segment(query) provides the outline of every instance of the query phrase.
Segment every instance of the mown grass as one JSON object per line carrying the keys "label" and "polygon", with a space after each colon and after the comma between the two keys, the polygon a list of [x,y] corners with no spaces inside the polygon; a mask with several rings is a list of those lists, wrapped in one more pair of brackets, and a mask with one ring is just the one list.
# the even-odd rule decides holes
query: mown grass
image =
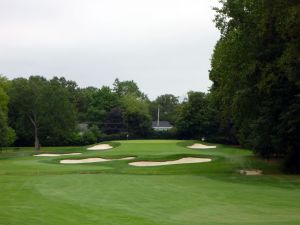
{"label": "mown grass", "polygon": [[[300,176],[290,176],[279,173],[279,163],[272,161],[266,161],[256,158],[249,150],[218,144],[216,149],[196,150],[185,148],[195,141],[157,140],[137,141],[129,141],[111,142],[115,149],[104,151],[87,151],[85,147],[43,147],[40,153],[60,153],[83,152],[79,156],[41,157],[34,157],[35,152],[32,148],[10,149],[0,154],[0,225],[56,225],[99,224],[108,225],[112,224],[125,225],[199,225],[223,225],[227,224],[246,225],[254,224],[261,225],[293,225],[300,224]],[[129,161],[150,160],[160,161],[178,159],[185,156],[208,157],[214,160],[209,163],[204,163],[150,167],[135,167],[127,165]],[[68,165],[59,164],[60,159],[98,157],[107,158],[118,158],[134,156],[135,160],[123,161],[114,161],[88,164]],[[265,173],[261,176],[245,176],[238,173],[238,169],[262,169]]]}

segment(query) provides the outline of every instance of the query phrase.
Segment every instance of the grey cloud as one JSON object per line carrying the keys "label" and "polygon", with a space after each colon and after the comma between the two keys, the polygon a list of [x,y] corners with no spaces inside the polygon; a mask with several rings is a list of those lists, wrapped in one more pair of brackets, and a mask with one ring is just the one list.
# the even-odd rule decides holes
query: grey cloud
{"label": "grey cloud", "polygon": [[219,35],[212,21],[214,12],[210,9],[212,5],[217,5],[215,1],[177,0],[154,0],[150,1],[138,0],[82,1],[78,0],[70,1],[47,0],[41,1],[19,1],[13,0],[5,3],[0,9],[0,33],[2,37],[0,41],[0,72],[10,78],[35,74],[43,75],[47,77],[58,75],[74,80],[81,86],[92,86],[111,85],[115,78],[136,80],[143,92],[147,92],[152,99],[161,94],[170,93],[181,96],[190,90],[201,91],[206,91],[210,85],[208,73],[212,51]]}

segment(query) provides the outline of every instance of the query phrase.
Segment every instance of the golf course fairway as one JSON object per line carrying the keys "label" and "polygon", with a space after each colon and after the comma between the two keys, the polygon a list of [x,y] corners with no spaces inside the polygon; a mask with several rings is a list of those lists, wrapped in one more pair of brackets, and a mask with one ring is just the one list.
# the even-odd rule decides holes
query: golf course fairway
{"label": "golf course fairway", "polygon": [[[279,163],[275,161],[266,161],[255,157],[251,151],[235,147],[215,144],[217,148],[199,149],[191,149],[187,147],[200,142],[194,141],[164,140],[138,140],[134,141],[124,141],[108,142],[113,148],[103,151],[88,151],[86,147],[44,147],[38,153],[31,148],[12,148],[2,152],[0,156],[0,225],[152,225],[300,225],[300,176],[285,175],[280,172]],[[211,162],[144,167],[129,166],[129,162],[148,161],[167,161],[178,160],[185,157],[210,158]],[[78,164],[60,164],[60,160],[67,159],[82,159],[100,157],[106,159],[118,159],[132,157],[127,160],[110,160],[101,162]],[[252,176],[240,174],[239,170],[262,170],[262,175]],[[34,154],[67,154],[69,153],[83,153],[79,155],[60,155],[56,157],[35,157]]]}

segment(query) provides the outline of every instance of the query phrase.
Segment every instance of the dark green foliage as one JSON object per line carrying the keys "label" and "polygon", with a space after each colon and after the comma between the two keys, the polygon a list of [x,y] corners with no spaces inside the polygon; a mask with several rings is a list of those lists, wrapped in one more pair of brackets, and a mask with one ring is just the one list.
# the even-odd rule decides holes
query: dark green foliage
{"label": "dark green foliage", "polygon": [[148,103],[142,99],[138,98],[134,95],[127,95],[122,98],[122,106],[124,110],[123,119],[124,117],[124,123],[129,134],[136,135],[136,136],[145,137],[151,130],[151,117],[149,111]]}
{"label": "dark green foliage", "polygon": [[127,112],[125,115],[125,124],[127,125],[127,129],[129,133],[143,137],[147,135],[150,131],[151,127],[151,119],[149,115],[150,114],[144,114],[137,111],[133,112]]}
{"label": "dark green foliage", "polygon": [[293,159],[289,165],[299,165],[299,132],[300,122],[299,118],[300,98],[300,83],[299,79],[300,67],[300,1],[277,0],[273,1],[267,0],[260,1],[250,0],[228,0],[222,2],[222,7],[218,9],[215,21],[221,32],[221,37],[215,48],[212,60],[212,68],[210,72],[210,78],[213,82],[211,90],[212,100],[218,112],[218,117],[221,129],[218,134],[226,140],[233,140],[237,139],[240,143],[253,149],[259,154],[265,157],[286,157],[286,160]]}
{"label": "dark green foliage", "polygon": [[173,124],[174,124],[176,120],[177,114],[176,110],[179,104],[178,97],[175,96],[171,94],[163,94],[165,95],[158,96],[154,101],[150,103],[150,110],[152,118],[153,121],[157,120],[157,116],[158,108],[159,106],[160,112],[160,120],[164,121],[168,121]]}
{"label": "dark green foliage", "polygon": [[91,131],[90,130],[86,132],[85,132],[82,137],[83,142],[81,143],[84,145],[93,144],[97,142],[97,138],[95,134]]}
{"label": "dark green foliage", "polygon": [[148,96],[140,91],[138,86],[133,80],[121,81],[117,78],[116,78],[113,85],[113,90],[119,97],[123,97],[129,95],[133,95],[139,98],[146,100],[148,100]]}
{"label": "dark green foliage", "polygon": [[189,92],[187,101],[183,103],[178,113],[176,124],[177,131],[179,135],[179,137],[184,138],[197,138],[201,139],[202,137],[206,138],[211,138],[216,132],[217,125],[215,122],[215,114],[214,110],[210,107],[208,95],[200,92]]}
{"label": "dark green foliage", "polygon": [[103,128],[104,133],[109,134],[119,133],[125,130],[124,129],[123,115],[123,111],[120,107],[116,107],[111,110],[110,111],[107,115],[104,124],[104,130]]}
{"label": "dark green foliage", "polygon": [[10,102],[9,107],[9,118],[13,128],[16,130],[17,136],[17,145],[27,145],[34,142],[37,149],[39,148],[40,142],[49,145],[53,145],[62,143],[68,134],[74,131],[76,123],[76,114],[75,107],[71,101],[70,93],[68,91],[59,81],[55,79],[48,81],[45,78],[37,76],[31,76],[28,80],[23,78],[18,78],[13,80],[9,91]]}
{"label": "dark green foliage", "polygon": [[81,122],[87,122],[88,118],[88,112],[89,108],[91,105],[93,100],[93,96],[95,96],[98,89],[93,87],[88,87],[86,88],[79,88],[78,91],[78,95],[77,106],[76,106],[78,113],[78,121]]}
{"label": "dark green foliage", "polygon": [[120,103],[118,95],[112,91],[109,87],[103,86],[102,88],[95,92],[92,96],[91,102],[89,106],[87,114],[89,123],[97,125],[99,128],[103,128],[103,124],[107,115],[108,112],[112,109],[118,106]]}
{"label": "dark green foliage", "polygon": [[0,149],[4,146],[9,146],[14,143],[15,139],[15,131],[9,126],[8,121],[8,108],[9,98],[6,92],[9,86],[9,82],[4,76],[3,78],[0,74]]}
{"label": "dark green foliage", "polygon": [[[88,109],[87,118],[90,125],[95,125],[106,135],[119,134],[127,132],[142,137],[146,135],[151,129],[151,119],[149,114],[148,101],[146,95],[141,92],[134,81],[120,81],[116,78],[114,85],[114,89],[112,90],[108,87],[104,86],[93,94]],[[101,138],[103,134],[101,134],[99,138]]]}

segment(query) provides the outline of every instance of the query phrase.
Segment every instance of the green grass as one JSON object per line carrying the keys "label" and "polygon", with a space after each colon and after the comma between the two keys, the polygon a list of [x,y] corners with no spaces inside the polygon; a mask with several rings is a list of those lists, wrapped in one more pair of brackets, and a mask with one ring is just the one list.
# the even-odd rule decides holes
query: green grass
{"label": "green grass", "polygon": [[[116,148],[105,151],[87,151],[85,147],[55,147],[43,148],[41,153],[59,153],[82,152],[82,155],[74,156],[48,157],[34,157],[35,152],[30,148],[10,149],[0,154],[0,225],[87,225],[91,224],[112,225],[251,225],[300,225],[300,176],[292,176],[284,175],[279,172],[279,166],[277,162],[257,159],[249,150],[223,145],[217,145],[217,149],[199,150],[185,148],[194,141],[175,141],[163,140],[143,141],[130,141],[110,142]],[[187,156],[204,157],[211,157],[213,161],[208,163],[176,165],[153,167],[137,167],[129,166],[127,161],[114,161],[90,164],[66,165],[59,164],[59,160],[69,158],[82,158],[100,156],[106,158],[116,158],[132,156],[137,158],[131,161],[148,160],[167,160],[176,159]],[[238,169],[262,169],[265,173],[261,176],[245,176],[238,173]]]}

